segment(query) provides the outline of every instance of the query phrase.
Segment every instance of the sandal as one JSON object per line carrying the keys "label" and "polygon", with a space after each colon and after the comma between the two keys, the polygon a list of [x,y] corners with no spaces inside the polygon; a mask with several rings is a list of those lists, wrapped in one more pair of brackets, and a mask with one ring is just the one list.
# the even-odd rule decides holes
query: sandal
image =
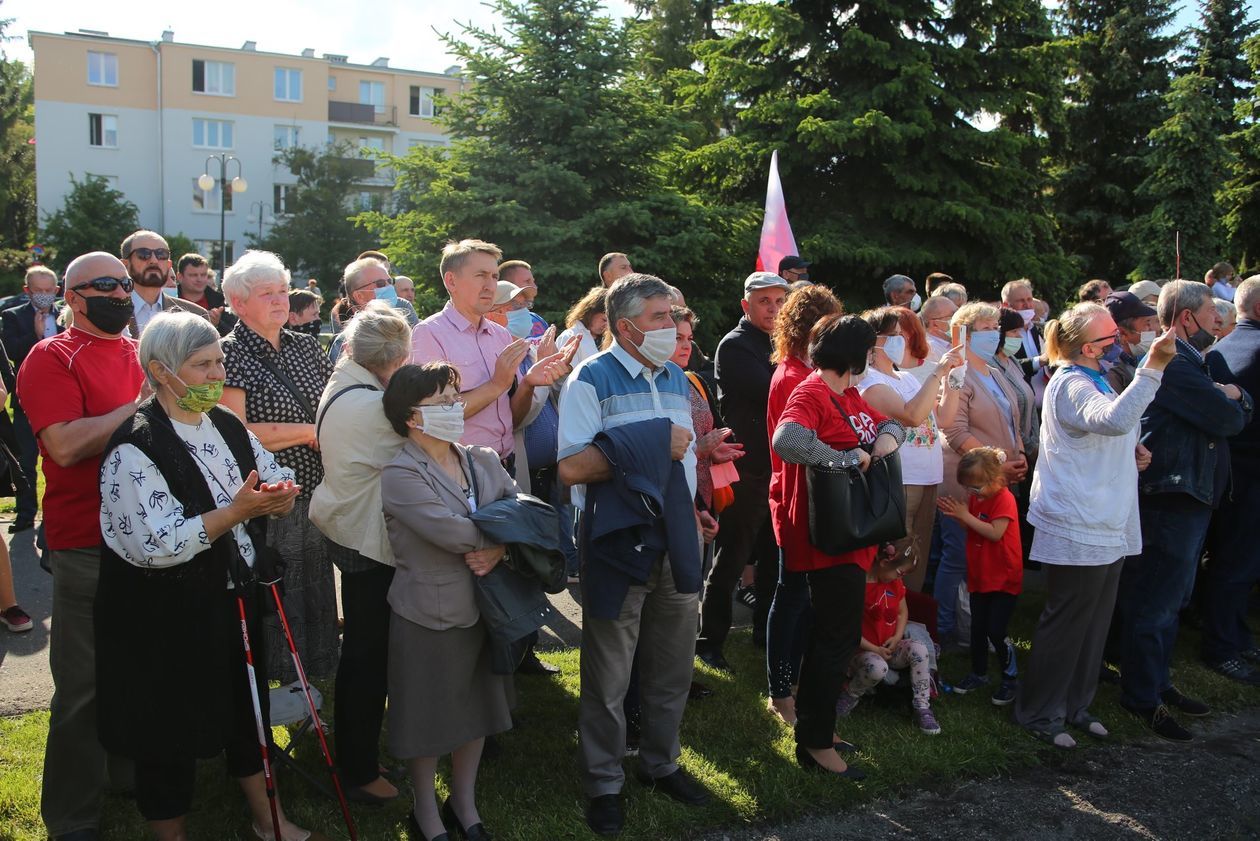
{"label": "sandal", "polygon": [[1025,728],[1027,732],[1035,738],[1047,744],[1060,749],[1067,750],[1075,748],[1077,745],[1076,741],[1065,731],[1059,731],[1055,733],[1037,730],[1030,728]]}
{"label": "sandal", "polygon": [[1068,725],[1080,730],[1095,739],[1100,740],[1106,740],[1109,736],[1109,732],[1100,720],[1088,713],[1084,713],[1075,720],[1068,722]]}

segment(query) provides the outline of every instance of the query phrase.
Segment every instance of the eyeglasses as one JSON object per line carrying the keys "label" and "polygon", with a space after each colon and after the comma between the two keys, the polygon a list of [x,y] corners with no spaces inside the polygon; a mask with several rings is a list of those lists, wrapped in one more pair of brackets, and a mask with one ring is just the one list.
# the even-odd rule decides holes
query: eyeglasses
{"label": "eyeglasses", "polygon": [[1108,335],[1092,340],[1088,340],[1082,344],[1094,344],[1110,340],[1117,343],[1120,339],[1120,335],[1118,331],[1117,333]]}
{"label": "eyeglasses", "polygon": [[420,411],[424,406],[450,408],[455,407],[464,408],[466,404],[462,397],[456,397],[454,398],[444,399],[431,403],[422,403],[413,408],[416,411]]}
{"label": "eyeglasses", "polygon": [[128,277],[119,278],[102,276],[71,287],[71,291],[80,291],[89,287],[99,292],[109,293],[120,286],[124,292],[131,292],[133,287],[133,281]]}
{"label": "eyeglasses", "polygon": [[366,283],[356,288],[355,291],[356,292],[371,288],[383,288],[391,284],[389,279],[379,279],[377,280]]}
{"label": "eyeglasses", "polygon": [[156,259],[160,261],[168,260],[170,257],[170,250],[161,248],[155,249],[141,247],[133,249],[129,254],[128,257],[136,256],[145,261],[152,259]]}

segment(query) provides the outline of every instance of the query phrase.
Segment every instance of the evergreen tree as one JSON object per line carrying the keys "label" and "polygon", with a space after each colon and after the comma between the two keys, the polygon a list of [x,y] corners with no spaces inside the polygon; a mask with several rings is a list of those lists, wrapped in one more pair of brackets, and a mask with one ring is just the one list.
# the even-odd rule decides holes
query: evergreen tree
{"label": "evergreen tree", "polygon": [[1127,276],[1134,265],[1124,243],[1126,227],[1149,211],[1152,202],[1136,193],[1148,174],[1149,135],[1168,116],[1163,97],[1170,85],[1170,52],[1176,45],[1178,37],[1162,34],[1172,17],[1170,0],[1065,0],[1060,13],[1067,52],[1066,111],[1064,129],[1051,134],[1055,184],[1054,198],[1063,247],[1089,276],[1117,279]]}
{"label": "evergreen tree", "polygon": [[1246,93],[1246,82],[1250,74],[1246,54],[1246,42],[1260,27],[1256,21],[1248,20],[1248,10],[1243,0],[1206,0],[1200,4],[1202,24],[1193,30],[1196,44],[1191,58],[1194,71],[1212,81],[1212,94],[1219,110],[1220,122],[1214,127],[1219,134],[1231,133],[1241,128],[1234,117],[1234,106]]}
{"label": "evergreen tree", "polygon": [[[30,72],[22,62],[8,59],[0,50],[0,248],[19,250],[25,255],[25,249],[30,245],[36,222],[34,163],[34,125],[33,86]],[[5,33],[11,20],[0,20],[0,43],[10,38]]]}
{"label": "evergreen tree", "polygon": [[1153,203],[1151,211],[1129,226],[1126,247],[1136,260],[1129,279],[1176,277],[1175,242],[1179,231],[1181,247],[1181,276],[1199,280],[1201,272],[1222,258],[1223,233],[1216,193],[1223,180],[1228,159],[1225,146],[1213,128],[1220,122],[1219,107],[1213,96],[1213,81],[1196,73],[1176,78],[1166,99],[1170,117],[1150,135],[1149,175],[1139,187],[1138,196]]}
{"label": "evergreen tree", "polygon": [[[632,75],[628,28],[599,14],[598,0],[530,0],[519,5],[500,0],[495,8],[506,22],[505,34],[468,27],[461,37],[447,36],[447,44],[466,66],[475,83],[443,113],[453,141],[448,148],[417,149],[393,162],[402,211],[392,218],[375,212],[360,217],[378,237],[394,263],[420,283],[441,291],[436,269],[443,242],[473,236],[496,242],[508,257],[530,261],[543,289],[540,304],[552,320],[597,281],[597,259],[607,251],[628,251],[637,270],[652,272],[681,287],[701,309],[739,298],[731,292],[748,272],[756,248],[755,211],[708,207],[668,186],[664,155],[676,145],[682,130],[675,109],[662,102],[650,82]],[[731,248],[733,240],[744,246],[742,254]],[[723,322],[710,318],[711,330]]]}
{"label": "evergreen tree", "polygon": [[71,176],[71,189],[64,199],[63,206],[45,219],[41,234],[42,242],[50,252],[46,261],[63,268],[73,259],[86,253],[100,250],[116,255],[123,239],[140,227],[138,208],[121,192],[113,188],[104,177],[89,175],[81,182]]}
{"label": "evergreen tree", "polygon": [[1225,212],[1223,223],[1228,237],[1229,251],[1240,269],[1249,272],[1260,272],[1260,35],[1251,37],[1246,46],[1246,54],[1251,70],[1251,91],[1239,99],[1235,109],[1235,116],[1242,128],[1227,138],[1227,146],[1234,154],[1229,175],[1220,196],[1220,202]]}

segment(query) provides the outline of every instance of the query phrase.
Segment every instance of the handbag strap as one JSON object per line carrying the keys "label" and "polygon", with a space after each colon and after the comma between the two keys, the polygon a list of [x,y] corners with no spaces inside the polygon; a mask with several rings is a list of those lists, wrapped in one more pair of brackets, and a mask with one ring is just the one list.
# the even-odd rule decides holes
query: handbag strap
{"label": "handbag strap", "polygon": [[862,448],[865,446],[861,440],[861,436],[857,428],[848,414],[840,404],[834,393],[830,398],[840,414],[848,424],[854,433],[857,441],[858,448]]}
{"label": "handbag strap", "polygon": [[469,486],[472,492],[474,506],[478,508],[481,507],[482,501],[478,486],[471,450],[465,450],[465,457],[468,470]]}
{"label": "handbag strap", "polygon": [[334,402],[343,395],[350,391],[360,389],[370,389],[376,391],[381,390],[369,384],[358,383],[350,385],[343,388],[334,393],[323,407],[316,421],[316,439],[318,439],[322,425],[328,411]]}
{"label": "handbag strap", "polygon": [[303,394],[294,381],[271,360],[266,358],[260,354],[255,354],[255,358],[262,364],[264,368],[294,396],[313,424],[316,420],[316,413],[307,397]]}

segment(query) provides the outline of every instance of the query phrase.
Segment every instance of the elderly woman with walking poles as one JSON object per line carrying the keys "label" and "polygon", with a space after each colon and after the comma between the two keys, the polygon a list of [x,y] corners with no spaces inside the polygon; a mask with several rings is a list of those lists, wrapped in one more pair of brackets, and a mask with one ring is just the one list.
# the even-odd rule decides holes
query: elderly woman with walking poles
{"label": "elderly woman with walking poles", "polygon": [[239,779],[252,819],[252,839],[295,841],[324,837],[291,824],[275,796],[262,734],[270,732],[267,699],[267,662],[255,646],[266,592],[258,581],[271,573],[266,538],[267,518],[289,514],[302,488],[233,414],[217,406],[226,373],[217,329],[202,317],[184,313],[158,315],[146,326],[138,357],[154,393],[115,433],[106,448],[100,477],[102,549],[97,602],[111,607],[96,613],[99,734],[107,751],[134,759],[136,805],[160,841],[186,840],[185,817],[192,807],[197,760],[226,752],[228,772]]}

